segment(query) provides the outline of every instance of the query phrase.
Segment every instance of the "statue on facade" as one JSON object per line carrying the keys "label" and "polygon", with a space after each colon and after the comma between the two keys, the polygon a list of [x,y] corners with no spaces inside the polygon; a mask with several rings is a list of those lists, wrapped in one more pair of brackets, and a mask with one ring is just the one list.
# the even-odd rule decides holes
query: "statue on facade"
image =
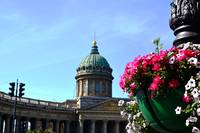
{"label": "statue on facade", "polygon": [[[182,42],[184,42],[188,40],[184,38],[186,38],[189,36],[190,39],[200,33],[200,0],[173,0],[171,3],[171,11],[170,26],[171,29],[174,30],[174,33],[178,39],[174,41],[177,41],[181,39],[181,43]],[[184,40],[182,40],[183,37]],[[186,33],[185,35],[183,34]],[[182,34],[179,34],[180,33]]]}

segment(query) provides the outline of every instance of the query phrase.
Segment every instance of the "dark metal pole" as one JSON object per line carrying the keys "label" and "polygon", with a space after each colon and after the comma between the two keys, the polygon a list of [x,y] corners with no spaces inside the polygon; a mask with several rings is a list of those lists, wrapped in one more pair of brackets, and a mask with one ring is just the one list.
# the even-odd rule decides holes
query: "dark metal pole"
{"label": "dark metal pole", "polygon": [[14,105],[13,117],[12,124],[12,133],[16,133],[16,123],[17,125],[16,118],[16,107],[17,101],[18,87],[18,78],[17,80],[15,89],[15,93],[14,98],[15,96]]}

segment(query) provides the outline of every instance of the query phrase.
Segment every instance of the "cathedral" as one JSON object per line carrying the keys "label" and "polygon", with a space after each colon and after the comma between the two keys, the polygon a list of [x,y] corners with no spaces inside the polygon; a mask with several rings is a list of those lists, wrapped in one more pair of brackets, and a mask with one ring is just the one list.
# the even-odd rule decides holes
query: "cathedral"
{"label": "cathedral", "polygon": [[[17,98],[16,111],[16,115],[15,124],[16,128],[14,129],[16,133],[25,133],[29,130],[33,131],[50,129],[57,133],[126,133],[125,129],[127,122],[125,119],[121,118],[120,112],[120,108],[118,106],[118,101],[123,99],[124,100],[128,100],[121,98],[116,98],[112,97],[112,80],[114,79],[112,75],[112,69],[107,61],[104,57],[100,55],[96,41],[93,41],[91,51],[88,56],[83,59],[77,69],[77,73],[75,77],[76,81],[76,98],[62,102],[47,101],[29,98]],[[13,115],[13,106],[15,98],[10,96],[4,92],[0,92],[0,133],[12,133]]]}

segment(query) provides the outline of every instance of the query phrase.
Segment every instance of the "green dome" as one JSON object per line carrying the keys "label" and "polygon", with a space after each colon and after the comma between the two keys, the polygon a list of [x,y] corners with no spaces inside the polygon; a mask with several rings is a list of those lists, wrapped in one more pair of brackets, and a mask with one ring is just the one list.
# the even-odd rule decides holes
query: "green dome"
{"label": "green dome", "polygon": [[101,67],[110,68],[110,66],[107,61],[104,57],[98,54],[91,54],[89,55],[84,59],[83,60],[80,64],[79,67],[84,67],[82,66],[89,67],[89,66],[96,67]]}
{"label": "green dome", "polygon": [[110,66],[106,59],[102,56],[100,55],[98,51],[98,47],[96,46],[96,42],[92,43],[94,44],[92,47],[91,53],[83,59],[79,66],[79,68],[86,67],[97,67],[106,68],[110,68]]}

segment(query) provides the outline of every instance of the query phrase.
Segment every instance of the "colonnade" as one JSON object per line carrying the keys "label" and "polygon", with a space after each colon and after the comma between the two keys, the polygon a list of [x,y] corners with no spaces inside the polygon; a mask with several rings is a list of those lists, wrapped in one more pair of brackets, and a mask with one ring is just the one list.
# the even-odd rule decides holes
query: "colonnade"
{"label": "colonnade", "polygon": [[[125,122],[121,121],[98,120],[78,120],[80,121],[74,120],[61,120],[43,119],[33,118],[23,117],[17,116],[16,120],[15,121],[16,125],[16,129],[15,129],[17,133],[26,133],[27,130],[30,130],[35,131],[39,129],[43,130],[47,129],[52,130],[57,133],[124,133],[126,132],[121,129],[125,129]],[[12,127],[12,116],[4,114],[0,114],[0,133],[11,133]]]}
{"label": "colonnade", "polygon": [[[16,133],[26,133],[26,131],[31,130],[31,131],[42,130],[52,130],[57,133],[69,133],[70,121],[68,120],[61,120],[47,119],[43,119],[33,118],[23,117],[17,116],[15,120],[14,124],[16,128]],[[12,127],[13,117],[11,115],[1,114],[0,115],[0,133],[11,133],[12,129]]]}

